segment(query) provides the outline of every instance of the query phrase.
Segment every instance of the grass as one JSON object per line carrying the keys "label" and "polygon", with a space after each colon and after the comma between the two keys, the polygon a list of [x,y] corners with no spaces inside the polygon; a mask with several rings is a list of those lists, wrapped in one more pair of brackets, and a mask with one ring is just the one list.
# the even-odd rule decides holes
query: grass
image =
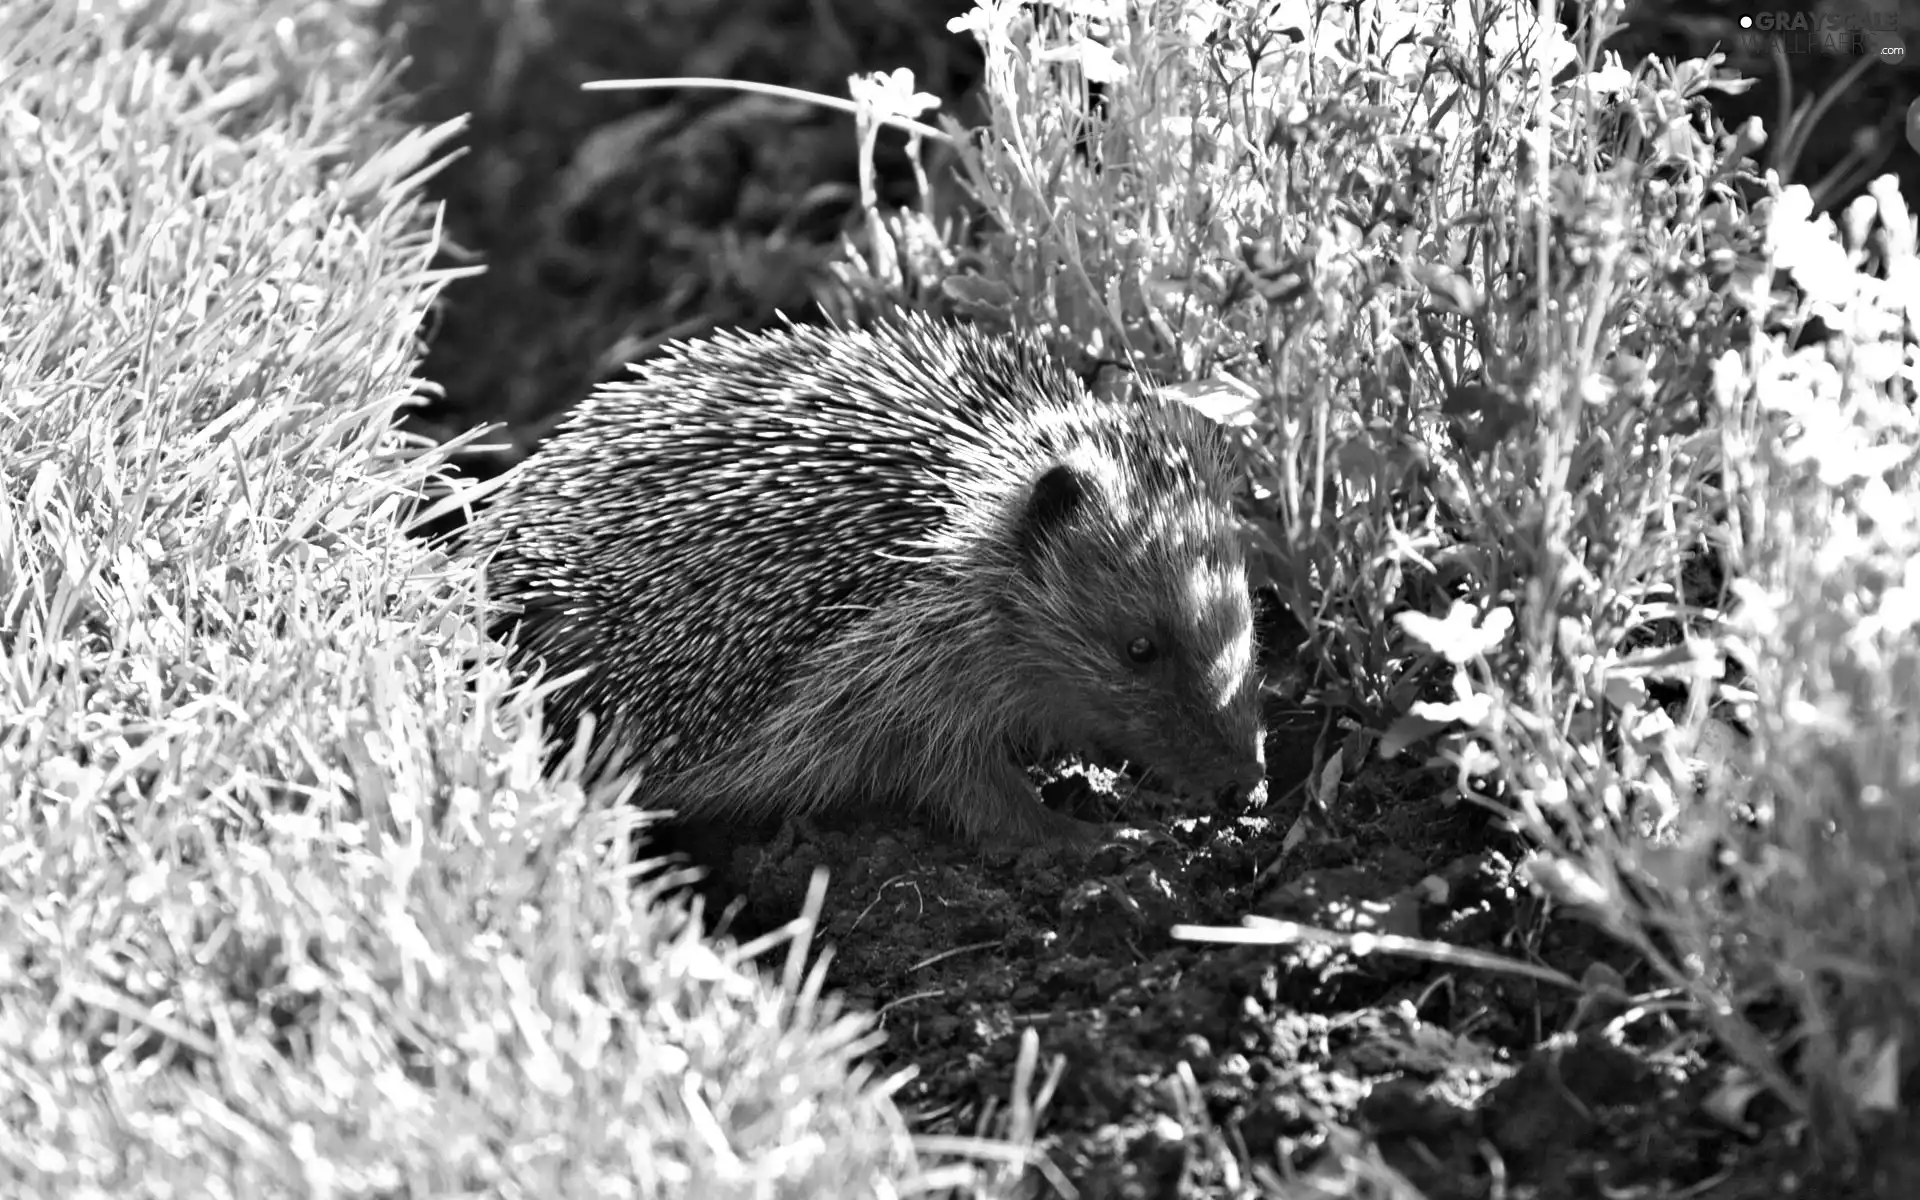
{"label": "grass", "polygon": [[[415,392],[416,331],[440,281],[428,269],[435,233],[417,184],[458,143],[458,124],[410,133],[392,117],[375,47],[350,6],[277,3],[98,5],[64,2],[0,7],[0,224],[0,414],[6,447],[0,529],[0,633],[6,653],[0,823],[0,1192],[14,1197],[362,1195],[884,1195],[923,1177],[882,1081],[855,1065],[873,1026],[820,997],[802,926],[748,949],[704,942],[690,916],[625,861],[630,816],[618,799],[543,780],[532,703],[475,632],[475,579],[402,534],[401,523],[448,453],[393,432]],[[785,971],[767,975],[748,959],[788,944]]]}
{"label": "grass", "polygon": [[[753,947],[706,941],[661,874],[626,862],[632,817],[619,798],[541,776],[537,696],[478,634],[476,578],[401,531],[452,453],[393,431],[418,388],[416,333],[440,283],[422,182],[459,146],[460,125],[409,131],[395,116],[378,50],[352,2],[0,5],[0,474],[0,707],[0,1190],[9,1195],[893,1195],[957,1185],[1007,1195],[1037,1126],[1030,1047],[1002,1142],[913,1143],[883,1081],[860,1065],[875,1026],[822,997],[806,919]],[[1920,1018],[1920,574],[1920,432],[1914,420],[1915,226],[1889,185],[1827,220],[1787,181],[1752,177],[1743,143],[1690,117],[1688,101],[1727,82],[1707,62],[1627,69],[1600,54],[1603,26],[1564,36],[1517,7],[1202,4],[1036,10],[994,0],[963,23],[986,52],[988,136],[957,138],[921,212],[875,213],[832,287],[843,305],[903,297],[996,326],[1037,325],[1071,358],[1179,388],[1244,429],[1264,571],[1308,627],[1322,698],[1357,720],[1370,754],[1424,757],[1458,802],[1488,805],[1532,843],[1535,886],[1640,950],[1671,1004],[1718,1041],[1736,1084],[1773,1093],[1821,1152],[1842,1161],[1901,1099]],[[1313,1186],[1405,1192],[1356,1141]],[[912,105],[911,82],[894,77],[862,94]]]}

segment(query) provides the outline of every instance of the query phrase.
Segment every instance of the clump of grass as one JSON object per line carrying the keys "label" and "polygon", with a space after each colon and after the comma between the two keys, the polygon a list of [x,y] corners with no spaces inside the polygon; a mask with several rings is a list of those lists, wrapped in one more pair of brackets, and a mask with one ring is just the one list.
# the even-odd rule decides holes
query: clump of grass
{"label": "clump of grass", "polygon": [[[871,1021],[821,999],[802,924],[756,948],[707,941],[692,913],[662,898],[670,878],[627,862],[632,816],[618,796],[586,796],[565,771],[545,781],[536,702],[478,633],[474,578],[400,531],[453,448],[420,446],[393,431],[415,391],[416,329],[441,280],[429,271],[434,229],[416,187],[450,151],[458,124],[408,133],[387,115],[374,44],[349,7],[278,1],[107,5],[0,5],[0,460],[0,1151],[0,1193],[16,1195],[893,1195],[924,1182],[884,1081],[855,1065],[874,1038]],[[787,970],[768,980],[748,960],[785,942]]]}
{"label": "clump of grass", "polygon": [[985,322],[1038,326],[1070,353],[1177,389],[1246,429],[1268,577],[1310,629],[1321,697],[1353,718],[1354,731],[1329,755],[1349,775],[1374,754],[1424,753],[1447,772],[1449,795],[1489,805],[1538,846],[1531,876],[1547,895],[1588,912],[1647,956],[1651,987],[1677,990],[1746,1076],[1809,1119],[1817,1147],[1842,1156],[1893,1101],[1914,1057],[1917,897],[1913,568],[1912,221],[1887,180],[1848,211],[1842,232],[1810,220],[1807,194],[1753,174],[1759,129],[1731,136],[1704,116],[1703,94],[1744,87],[1713,60],[1628,66],[1601,53],[1611,9],[1599,5],[1571,36],[1515,3],[1035,5],[991,0],[958,23],[986,53],[985,127],[972,136],[949,126],[974,219],[944,226],[930,214],[901,214],[838,288],[918,297]]}

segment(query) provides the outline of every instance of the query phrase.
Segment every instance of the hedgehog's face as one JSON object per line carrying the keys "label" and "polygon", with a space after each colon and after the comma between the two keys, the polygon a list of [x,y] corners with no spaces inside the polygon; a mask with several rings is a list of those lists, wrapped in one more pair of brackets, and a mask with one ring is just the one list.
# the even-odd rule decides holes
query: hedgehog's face
{"label": "hedgehog's face", "polygon": [[1096,472],[1067,462],[1048,469],[1033,484],[1020,525],[1020,582],[1011,616],[1025,671],[1017,683],[1040,741],[1109,761],[1128,760],[1188,792],[1248,791],[1265,776],[1250,588],[1238,534],[1223,501],[1185,489],[1127,495]]}

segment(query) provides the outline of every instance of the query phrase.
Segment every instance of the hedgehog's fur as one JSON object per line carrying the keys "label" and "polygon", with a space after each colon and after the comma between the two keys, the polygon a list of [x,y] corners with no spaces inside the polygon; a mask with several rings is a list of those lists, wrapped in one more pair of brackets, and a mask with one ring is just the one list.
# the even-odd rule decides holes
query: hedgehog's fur
{"label": "hedgehog's fur", "polygon": [[495,596],[521,606],[516,652],[554,674],[586,670],[548,706],[563,737],[591,709],[601,749],[644,758],[641,798],[647,805],[709,817],[790,815],[841,799],[900,800],[935,807],[974,840],[1080,838],[1092,828],[1043,808],[1020,766],[1072,753],[1138,763],[1188,790],[1252,787],[1263,766],[1248,579],[1230,500],[1228,446],[1210,422],[1175,401],[1099,402],[1035,343],[909,317],[868,331],[800,329],[679,344],[582,403],[545,446],[517,468],[473,528]]}

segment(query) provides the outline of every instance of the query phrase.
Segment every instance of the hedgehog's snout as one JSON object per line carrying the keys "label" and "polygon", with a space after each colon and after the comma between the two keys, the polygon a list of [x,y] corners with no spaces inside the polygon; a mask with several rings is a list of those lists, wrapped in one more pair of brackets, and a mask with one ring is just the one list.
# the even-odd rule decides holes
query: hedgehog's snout
{"label": "hedgehog's snout", "polygon": [[1199,762],[1193,771],[1190,785],[1196,790],[1245,797],[1266,779],[1265,735],[1256,680],[1245,679],[1213,712],[1213,737],[1199,740]]}
{"label": "hedgehog's snout", "polygon": [[1244,797],[1265,778],[1264,730],[1257,678],[1253,672],[1249,639],[1229,635],[1220,639],[1186,639],[1154,686],[1136,694],[1125,724],[1133,744],[1124,748],[1126,756],[1181,792],[1197,797],[1229,792]]}
{"label": "hedgehog's snout", "polygon": [[1231,735],[1217,729],[1208,734],[1197,731],[1169,731],[1154,760],[1142,763],[1151,773],[1176,790],[1194,797],[1230,796],[1237,799],[1248,796],[1267,779],[1263,734],[1257,729],[1243,736],[1237,729]]}
{"label": "hedgehog's snout", "polygon": [[1223,756],[1221,771],[1223,782],[1220,790],[1238,798],[1247,796],[1265,782],[1267,774],[1264,724],[1259,718],[1256,694],[1252,718],[1232,722],[1234,729],[1228,755]]}
{"label": "hedgehog's snout", "polygon": [[1267,776],[1263,745],[1253,759],[1240,764],[1231,771],[1227,786],[1221,789],[1236,799],[1248,796],[1265,783]]}

